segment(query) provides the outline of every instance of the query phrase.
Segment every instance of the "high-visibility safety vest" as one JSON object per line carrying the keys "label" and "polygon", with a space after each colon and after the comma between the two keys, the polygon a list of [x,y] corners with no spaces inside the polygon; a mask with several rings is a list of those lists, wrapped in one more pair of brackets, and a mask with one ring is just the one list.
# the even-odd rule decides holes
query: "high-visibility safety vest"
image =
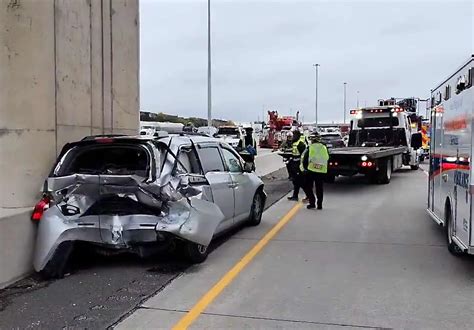
{"label": "high-visibility safety vest", "polygon": [[295,142],[293,142],[292,147],[292,154],[295,156],[300,156],[300,154],[298,149],[298,145],[302,142],[306,145],[306,141],[304,136],[303,135]]}
{"label": "high-visibility safety vest", "polygon": [[329,156],[326,146],[321,143],[314,143],[309,146],[308,151],[309,155],[308,156],[308,171],[319,173],[327,173],[327,167]]}

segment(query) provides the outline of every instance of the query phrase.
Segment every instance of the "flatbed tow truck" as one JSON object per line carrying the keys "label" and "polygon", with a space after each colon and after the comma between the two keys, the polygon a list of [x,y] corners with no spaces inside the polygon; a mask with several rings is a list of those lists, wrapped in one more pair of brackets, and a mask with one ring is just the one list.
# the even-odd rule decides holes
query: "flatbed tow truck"
{"label": "flatbed tow truck", "polygon": [[332,183],[337,176],[352,176],[358,174],[365,174],[371,183],[387,184],[390,182],[392,173],[405,165],[409,165],[413,171],[419,168],[419,160],[415,151],[421,147],[421,133],[412,132],[410,120],[408,115],[403,108],[397,105],[390,105],[386,106],[368,107],[350,111],[356,117],[351,122],[351,129],[348,147],[330,149],[330,155],[327,180]]}

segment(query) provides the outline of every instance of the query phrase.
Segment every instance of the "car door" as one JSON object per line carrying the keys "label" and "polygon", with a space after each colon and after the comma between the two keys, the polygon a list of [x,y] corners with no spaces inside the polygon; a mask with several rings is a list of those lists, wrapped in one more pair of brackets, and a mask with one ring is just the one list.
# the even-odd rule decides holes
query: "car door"
{"label": "car door", "polygon": [[234,196],[234,224],[246,220],[250,214],[251,206],[255,192],[255,188],[250,178],[251,173],[243,172],[243,165],[240,157],[235,152],[235,151],[225,146],[221,146],[222,153],[227,171],[228,171],[232,179],[232,185]]}
{"label": "car door", "polygon": [[197,146],[198,155],[206,178],[210,184],[214,203],[220,208],[225,217],[223,221],[217,228],[217,233],[227,229],[232,226],[234,214],[234,195],[232,178],[229,173],[225,168],[222,157],[217,144],[211,143],[213,144],[201,144]]}

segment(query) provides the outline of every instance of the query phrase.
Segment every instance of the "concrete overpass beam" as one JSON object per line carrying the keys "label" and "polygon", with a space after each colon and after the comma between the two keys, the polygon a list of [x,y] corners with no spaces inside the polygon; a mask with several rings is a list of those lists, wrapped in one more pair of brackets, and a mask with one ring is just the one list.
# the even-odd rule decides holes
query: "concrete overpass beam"
{"label": "concrete overpass beam", "polygon": [[79,139],[86,135],[112,132],[134,134],[138,132],[139,114],[139,53],[138,0],[0,0],[0,264],[0,288],[31,271],[31,257],[34,245],[35,227],[29,219],[32,207],[40,197],[40,188],[57,154],[65,143]]}

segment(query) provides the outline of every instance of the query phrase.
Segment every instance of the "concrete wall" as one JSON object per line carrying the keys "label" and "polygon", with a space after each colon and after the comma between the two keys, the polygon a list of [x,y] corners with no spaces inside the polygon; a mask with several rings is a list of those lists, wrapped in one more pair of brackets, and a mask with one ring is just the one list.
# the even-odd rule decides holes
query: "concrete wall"
{"label": "concrete wall", "polygon": [[0,288],[31,271],[31,258],[35,237],[35,226],[29,219],[32,207],[40,197],[40,188],[57,154],[66,142],[79,139],[86,135],[108,133],[137,133],[139,120],[139,49],[138,0],[0,0]]}

